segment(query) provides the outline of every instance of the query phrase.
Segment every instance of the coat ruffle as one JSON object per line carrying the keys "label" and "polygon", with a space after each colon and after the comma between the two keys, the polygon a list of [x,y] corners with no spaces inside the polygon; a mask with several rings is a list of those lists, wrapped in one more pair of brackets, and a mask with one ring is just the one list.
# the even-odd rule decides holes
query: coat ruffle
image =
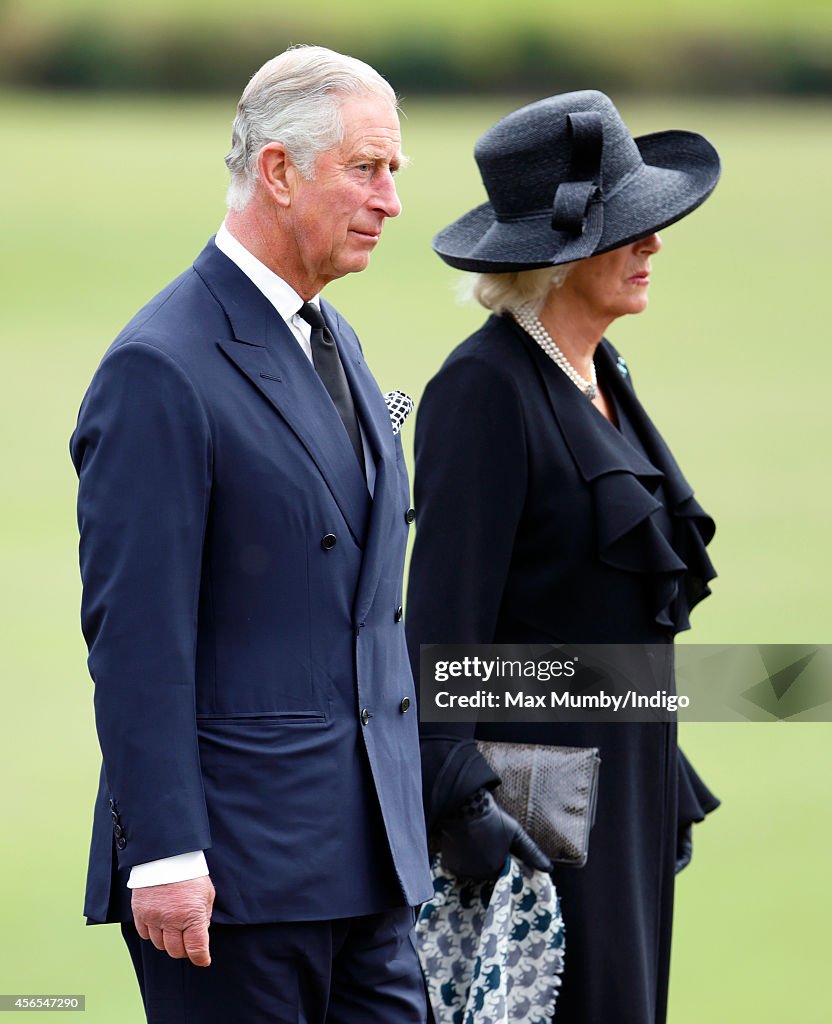
{"label": "coat ruffle", "polygon": [[[595,357],[599,378],[610,388],[637,430],[650,460],[636,450],[613,424],[609,423],[557,368],[521,328],[515,325],[538,369],[565,440],[578,469],[590,488],[595,516],[598,559],[616,569],[643,575],[654,589],[653,608],[656,624],[675,633],[688,628],[691,608],[710,593],[709,582],[717,575],[705,548],[715,534],[715,524],[695,498],[676,461],[634,394],[628,373],[623,373],[616,350],[604,339]],[[661,528],[662,501],[656,496],[661,491],[672,528]]]}

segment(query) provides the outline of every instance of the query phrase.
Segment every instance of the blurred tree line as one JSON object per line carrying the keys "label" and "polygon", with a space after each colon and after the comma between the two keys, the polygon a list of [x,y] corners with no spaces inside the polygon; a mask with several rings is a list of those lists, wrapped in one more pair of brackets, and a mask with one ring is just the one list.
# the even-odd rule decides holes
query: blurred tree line
{"label": "blurred tree line", "polygon": [[501,4],[501,18],[488,0],[453,9],[431,0],[412,7],[363,9],[324,1],[304,10],[277,11],[256,0],[235,4],[170,0],[165,9],[152,2],[128,9],[105,0],[0,0],[0,82],[14,86],[89,90],[235,92],[258,65],[293,42],[318,42],[365,59],[387,76],[400,94],[554,91],[592,86],[612,91],[712,94],[832,95],[832,3],[807,0],[760,2],[747,17],[744,3],[726,18],[732,0],[723,3],[615,5],[614,0],[598,0],[590,12],[560,9],[550,2],[533,9],[521,0]]}

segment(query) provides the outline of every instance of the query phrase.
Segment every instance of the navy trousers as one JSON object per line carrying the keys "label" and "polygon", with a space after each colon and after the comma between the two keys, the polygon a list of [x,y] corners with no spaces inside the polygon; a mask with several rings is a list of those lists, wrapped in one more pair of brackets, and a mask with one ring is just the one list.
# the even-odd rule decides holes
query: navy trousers
{"label": "navy trousers", "polygon": [[211,967],[197,968],[186,959],[176,960],[139,937],[132,923],[122,924],[122,932],[133,960],[149,1024],[291,1024],[424,1024],[426,1016],[425,987],[411,936],[414,920],[414,909],[406,907],[373,915],[329,921],[251,925],[212,925],[210,929]]}

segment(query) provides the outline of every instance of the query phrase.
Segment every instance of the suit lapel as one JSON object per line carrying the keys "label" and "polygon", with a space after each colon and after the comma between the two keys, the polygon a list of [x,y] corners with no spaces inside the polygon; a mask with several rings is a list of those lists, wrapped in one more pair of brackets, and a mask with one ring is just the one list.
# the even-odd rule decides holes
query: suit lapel
{"label": "suit lapel", "polygon": [[236,265],[217,249],[211,240],[195,262],[194,268],[227,314],[233,331],[234,339],[217,339],[217,344],[238,370],[244,374],[277,411],[304,446],[330,489],[356,542],[361,546],[365,545],[371,504],[366,485],[340,418],[320,379],[289,329],[262,293]]}
{"label": "suit lapel", "polygon": [[397,479],[395,443],[386,402],[364,360],[357,338],[352,330],[329,304],[322,301],[321,306],[324,317],[336,341],[358,414],[375,456],[376,474],[368,534],[356,598],[355,613],[357,621],[364,621],[375,596],[384,559],[389,553],[388,528],[395,513],[395,486]]}
{"label": "suit lapel", "polygon": [[395,456],[394,442],[388,409],[377,383],[366,365],[357,338],[352,330],[340,317],[335,309],[322,299],[321,307],[326,323],[336,341],[355,405],[375,458]]}

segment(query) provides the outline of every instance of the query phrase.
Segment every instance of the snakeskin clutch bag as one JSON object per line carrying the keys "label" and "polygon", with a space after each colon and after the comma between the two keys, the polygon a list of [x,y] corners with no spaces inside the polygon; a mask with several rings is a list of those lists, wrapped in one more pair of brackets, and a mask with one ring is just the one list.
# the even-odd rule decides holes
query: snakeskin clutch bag
{"label": "snakeskin clutch bag", "polygon": [[544,852],[556,863],[579,867],[585,864],[588,856],[589,836],[595,817],[600,760],[598,748],[567,747],[482,741],[477,740],[477,748],[501,779],[501,783],[494,792],[497,802],[522,825]]}

